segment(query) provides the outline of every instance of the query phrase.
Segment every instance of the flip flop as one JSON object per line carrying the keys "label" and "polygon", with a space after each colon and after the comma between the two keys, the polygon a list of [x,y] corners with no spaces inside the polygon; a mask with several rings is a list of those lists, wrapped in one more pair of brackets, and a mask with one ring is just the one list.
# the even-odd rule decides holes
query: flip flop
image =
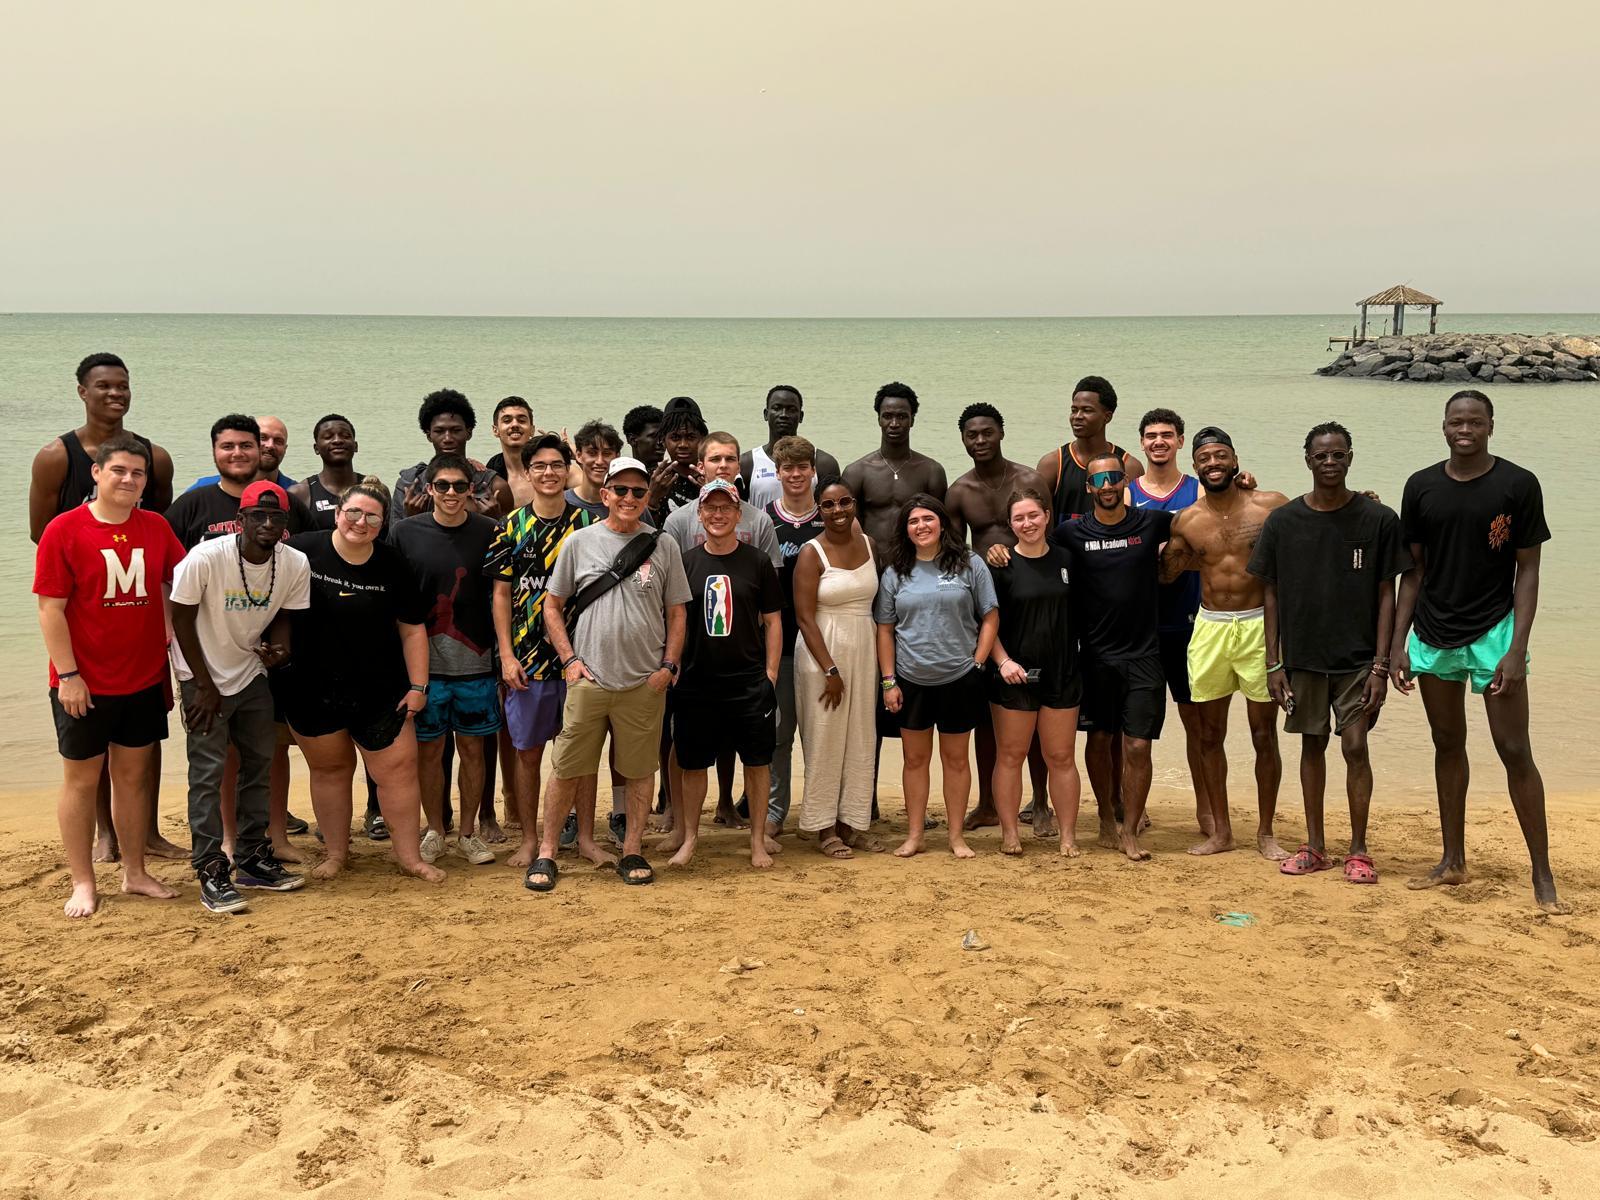
{"label": "flip flop", "polygon": [[1375,884],[1379,881],[1372,859],[1364,854],[1350,854],[1345,857],[1343,867],[1343,875],[1348,882],[1356,884]]}
{"label": "flip flop", "polygon": [[1326,855],[1311,848],[1306,844],[1301,844],[1296,853],[1280,864],[1280,873],[1297,876],[1310,874],[1329,869],[1332,864],[1328,862]]}
{"label": "flip flop", "polygon": [[[624,855],[617,864],[616,869],[619,875],[625,884],[636,886],[652,884],[655,879],[653,870],[648,862],[642,855]],[[638,870],[642,870],[650,872],[645,878],[634,878],[629,873]]]}
{"label": "flip flop", "polygon": [[819,842],[818,848],[821,853],[831,858],[840,860],[853,858],[854,854],[850,846],[841,838],[836,835],[831,835]]}
{"label": "flip flop", "polygon": [[[558,876],[558,865],[555,860],[548,858],[539,858],[532,863],[525,874],[524,885],[528,890],[538,892],[550,892],[555,888]],[[536,882],[532,879],[535,874],[546,876],[544,882]]]}

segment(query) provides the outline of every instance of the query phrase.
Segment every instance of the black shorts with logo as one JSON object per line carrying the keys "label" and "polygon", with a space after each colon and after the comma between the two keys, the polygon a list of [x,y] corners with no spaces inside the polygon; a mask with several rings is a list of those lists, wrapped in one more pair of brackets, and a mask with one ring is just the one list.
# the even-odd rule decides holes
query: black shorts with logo
{"label": "black shorts with logo", "polygon": [[1096,732],[1121,732],[1132,737],[1154,740],[1159,738],[1164,722],[1167,700],[1165,679],[1159,654],[1134,659],[1102,661],[1085,656],[1081,660],[1084,692],[1079,727]]}
{"label": "black shorts with logo", "polygon": [[61,758],[80,761],[105,755],[111,745],[133,748],[142,748],[166,739],[168,735],[168,684],[161,682],[135,693],[120,695],[90,695],[92,706],[81,718],[70,717],[61,705],[57,688],[50,689],[49,696],[58,739],[58,748]]}
{"label": "black shorts with logo", "polygon": [[776,750],[778,707],[776,689],[763,673],[760,684],[752,690],[742,690],[737,698],[710,698],[671,693],[671,718],[673,743],[680,767],[685,770],[707,770],[725,753],[734,753],[745,766],[770,766]]}

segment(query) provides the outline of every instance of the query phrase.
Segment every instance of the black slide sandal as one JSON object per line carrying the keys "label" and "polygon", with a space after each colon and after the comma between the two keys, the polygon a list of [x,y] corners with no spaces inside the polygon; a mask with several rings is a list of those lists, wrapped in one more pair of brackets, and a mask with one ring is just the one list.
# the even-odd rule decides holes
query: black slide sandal
{"label": "black slide sandal", "polygon": [[[643,856],[635,854],[623,856],[617,864],[617,872],[625,884],[637,886],[652,884],[655,879],[653,869]],[[630,872],[642,869],[651,873],[643,878],[634,878],[630,876]]]}
{"label": "black slide sandal", "polygon": [[[555,860],[548,858],[539,858],[532,863],[525,874],[524,885],[528,890],[539,892],[550,892],[555,888],[558,876],[558,867]],[[545,882],[541,883],[534,882],[533,878],[535,874],[546,876]]]}

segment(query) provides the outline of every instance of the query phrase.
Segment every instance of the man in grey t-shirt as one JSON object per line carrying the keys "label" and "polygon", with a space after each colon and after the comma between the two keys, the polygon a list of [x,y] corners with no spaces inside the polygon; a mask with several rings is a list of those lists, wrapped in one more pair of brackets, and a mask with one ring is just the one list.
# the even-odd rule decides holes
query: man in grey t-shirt
{"label": "man in grey t-shirt", "polygon": [[[737,541],[752,545],[768,556],[775,569],[781,569],[783,564],[782,552],[771,518],[763,509],[742,501],[740,515],[735,534]],[[739,471],[740,451],[737,440],[729,433],[712,432],[702,441],[700,466],[703,480],[723,479],[733,484]],[[685,504],[670,515],[662,526],[664,532],[674,539],[684,553],[706,542],[706,535],[698,514],[698,505]]]}
{"label": "man in grey t-shirt", "polygon": [[568,687],[561,731],[554,745],[540,853],[525,875],[526,888],[549,892],[556,884],[558,838],[584,777],[597,773],[601,749],[608,730],[613,739],[614,767],[624,780],[627,821],[619,874],[629,885],[653,882],[653,870],[640,853],[656,768],[665,693],[676,675],[685,636],[689,588],[677,542],[659,535],[648,559],[584,610],[569,634],[566,605],[585,585],[605,573],[634,538],[654,535],[640,526],[650,482],[642,462],[621,456],[611,462],[601,496],[608,508],[607,520],[572,533],[562,545],[542,608],[547,636],[560,661]]}

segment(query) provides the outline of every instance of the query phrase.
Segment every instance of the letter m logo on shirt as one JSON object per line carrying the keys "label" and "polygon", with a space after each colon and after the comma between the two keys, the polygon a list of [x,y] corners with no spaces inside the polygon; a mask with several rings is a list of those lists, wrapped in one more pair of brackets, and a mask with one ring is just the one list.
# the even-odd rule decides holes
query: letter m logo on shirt
{"label": "letter m logo on shirt", "polygon": [[129,594],[139,598],[147,598],[144,548],[135,546],[130,552],[130,559],[124,566],[113,548],[102,548],[106,569],[106,586],[103,599],[110,601]]}

